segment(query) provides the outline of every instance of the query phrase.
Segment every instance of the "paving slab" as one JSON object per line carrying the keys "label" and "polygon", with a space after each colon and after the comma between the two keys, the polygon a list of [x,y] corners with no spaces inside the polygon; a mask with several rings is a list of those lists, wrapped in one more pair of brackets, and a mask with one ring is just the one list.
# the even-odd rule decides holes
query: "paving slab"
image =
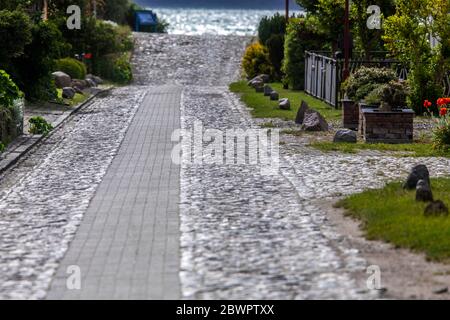
{"label": "paving slab", "polygon": [[[180,127],[180,110],[181,88],[175,86],[151,87],[137,112],[114,159],[91,201],[83,220],[68,250],[57,271],[47,295],[47,299],[177,299],[180,295],[179,272],[179,219],[178,214],[179,192],[179,167],[172,162],[171,155],[173,145],[171,141],[172,132]],[[66,284],[67,280],[71,275],[70,266],[79,267],[81,278],[81,289],[69,289]]]}

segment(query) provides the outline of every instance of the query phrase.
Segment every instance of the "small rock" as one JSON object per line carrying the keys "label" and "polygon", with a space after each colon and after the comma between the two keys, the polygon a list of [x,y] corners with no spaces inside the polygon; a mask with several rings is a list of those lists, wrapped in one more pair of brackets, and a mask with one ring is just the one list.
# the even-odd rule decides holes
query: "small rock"
{"label": "small rock", "polygon": [[268,83],[270,80],[270,76],[266,74],[261,74],[257,76],[259,77],[258,78],[262,80],[264,83]]}
{"label": "small rock", "polygon": [[266,84],[265,86],[264,84],[264,96],[270,96],[273,91],[274,91],[270,86]]}
{"label": "small rock", "polygon": [[75,97],[76,91],[71,87],[64,87],[62,90],[62,97],[66,99],[73,99],[74,95]]}
{"label": "small rock", "polygon": [[442,215],[443,216],[447,216],[449,213],[448,207],[440,200],[439,200],[431,202],[431,203],[425,208],[424,215],[428,217],[429,216],[438,216]]}
{"label": "small rock", "polygon": [[86,80],[74,79],[73,79],[70,86],[73,87],[77,87],[82,90],[88,87],[87,81]]}
{"label": "small rock", "polygon": [[84,94],[82,90],[81,88],[80,90],[80,88],[76,86],[72,86],[72,87],[75,91],[76,93],[80,94]]}
{"label": "small rock", "polygon": [[97,85],[92,79],[88,78],[85,79],[89,87],[96,87]]}
{"label": "small rock", "polygon": [[290,102],[288,98],[284,98],[279,100],[279,108],[283,110],[290,110],[291,107]]}
{"label": "small rock", "polygon": [[426,166],[424,165],[416,165],[412,170],[407,179],[407,180],[404,185],[403,188],[411,190],[415,189],[419,180],[425,180],[430,186],[430,177],[429,172]]}
{"label": "small rock", "polygon": [[260,87],[264,85],[264,82],[262,80],[258,79],[254,80],[252,80],[249,82],[249,86],[254,87],[252,88]]}
{"label": "small rock", "polygon": [[305,114],[309,110],[309,105],[304,101],[302,101],[301,105],[297,113],[295,123],[301,125],[302,125],[304,120]]}
{"label": "small rock", "polygon": [[426,180],[420,180],[417,182],[416,193],[416,201],[430,202],[433,201],[433,197],[431,188],[429,184]]}
{"label": "small rock", "polygon": [[91,74],[87,74],[89,75],[86,75],[86,79],[91,79],[93,81],[98,85],[103,83],[103,80],[99,77]]}
{"label": "small rock", "polygon": [[309,111],[305,113],[305,118],[303,122],[302,129],[305,131],[328,131],[329,127],[327,122],[319,112],[310,110]]}
{"label": "small rock", "polygon": [[441,288],[437,288],[433,290],[433,294],[443,294],[448,292],[448,287],[439,287]]}
{"label": "small rock", "polygon": [[278,101],[279,99],[279,93],[276,91],[272,91],[272,93],[270,95],[270,100],[274,101]]}
{"label": "small rock", "polygon": [[357,135],[355,131],[347,129],[341,129],[336,132],[334,139],[334,143],[356,143],[357,141]]}
{"label": "small rock", "polygon": [[60,71],[57,71],[52,73],[52,76],[54,80],[56,87],[59,88],[70,87],[72,81],[70,76],[65,73]]}

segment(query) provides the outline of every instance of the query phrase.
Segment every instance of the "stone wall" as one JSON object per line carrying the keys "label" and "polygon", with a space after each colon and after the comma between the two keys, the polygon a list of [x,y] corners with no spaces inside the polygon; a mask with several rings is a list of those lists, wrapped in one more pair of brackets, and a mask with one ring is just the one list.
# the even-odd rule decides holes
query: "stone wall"
{"label": "stone wall", "polygon": [[349,129],[356,130],[358,129],[359,119],[359,105],[351,100],[342,100],[342,111],[343,127]]}
{"label": "stone wall", "polygon": [[376,109],[364,108],[360,108],[362,122],[360,126],[360,133],[366,142],[371,143],[413,143],[413,126],[414,112],[409,109],[404,109],[401,111],[385,112],[381,112]]}

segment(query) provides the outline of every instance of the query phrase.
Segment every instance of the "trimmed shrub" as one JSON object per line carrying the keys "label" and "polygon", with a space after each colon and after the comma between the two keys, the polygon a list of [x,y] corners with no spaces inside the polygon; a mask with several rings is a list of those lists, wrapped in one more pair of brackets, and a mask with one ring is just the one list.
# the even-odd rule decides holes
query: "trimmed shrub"
{"label": "trimmed shrub", "polygon": [[85,79],[85,78],[87,71],[86,66],[81,62],[75,59],[71,58],[64,58],[56,61],[56,66],[55,71],[61,71],[69,75],[71,78],[76,79]]}
{"label": "trimmed shrub", "polygon": [[125,84],[129,83],[132,79],[132,70],[131,65],[129,61],[129,54],[124,54],[118,55],[112,54],[101,57],[97,62],[95,66],[95,73],[104,78],[120,84]]}
{"label": "trimmed shrub", "polygon": [[374,90],[378,88],[382,84],[386,84],[392,81],[398,80],[396,74],[393,70],[385,68],[376,68],[360,67],[355,73],[351,74],[349,78],[343,83],[342,88],[345,92],[349,99],[357,102],[363,100],[370,93]]}
{"label": "trimmed shrub", "polygon": [[377,105],[384,104],[391,107],[395,108],[400,107],[406,107],[407,103],[408,87],[405,82],[397,81],[392,81],[388,83],[380,85],[365,97],[365,102],[370,105]]}
{"label": "trimmed shrub", "polygon": [[267,74],[271,76],[273,75],[273,68],[269,60],[269,54],[267,48],[262,45],[258,42],[256,42],[247,47],[247,48],[243,58],[242,64],[248,78],[252,78],[260,74]]}
{"label": "trimmed shrub", "polygon": [[282,67],[282,71],[285,75],[284,84],[294,89],[304,89],[305,65],[305,50],[317,50],[321,49],[323,44],[322,37],[316,25],[306,18],[301,17],[299,18],[291,18],[287,28],[284,47],[284,58]]}

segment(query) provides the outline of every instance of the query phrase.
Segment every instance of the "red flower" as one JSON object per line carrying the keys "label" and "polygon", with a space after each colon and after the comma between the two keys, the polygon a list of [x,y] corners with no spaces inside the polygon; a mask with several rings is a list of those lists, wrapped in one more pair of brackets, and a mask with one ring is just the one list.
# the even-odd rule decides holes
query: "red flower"
{"label": "red flower", "polygon": [[446,115],[448,110],[446,109],[448,108],[441,108],[440,111],[440,116],[445,116]]}
{"label": "red flower", "polygon": [[450,98],[439,98],[437,101],[437,105],[440,106],[442,106],[450,104]]}
{"label": "red flower", "polygon": [[90,53],[86,53],[84,56],[85,59],[92,59],[92,54]]}
{"label": "red flower", "polygon": [[427,108],[431,107],[432,105],[432,103],[430,101],[426,100],[424,102],[424,107]]}

